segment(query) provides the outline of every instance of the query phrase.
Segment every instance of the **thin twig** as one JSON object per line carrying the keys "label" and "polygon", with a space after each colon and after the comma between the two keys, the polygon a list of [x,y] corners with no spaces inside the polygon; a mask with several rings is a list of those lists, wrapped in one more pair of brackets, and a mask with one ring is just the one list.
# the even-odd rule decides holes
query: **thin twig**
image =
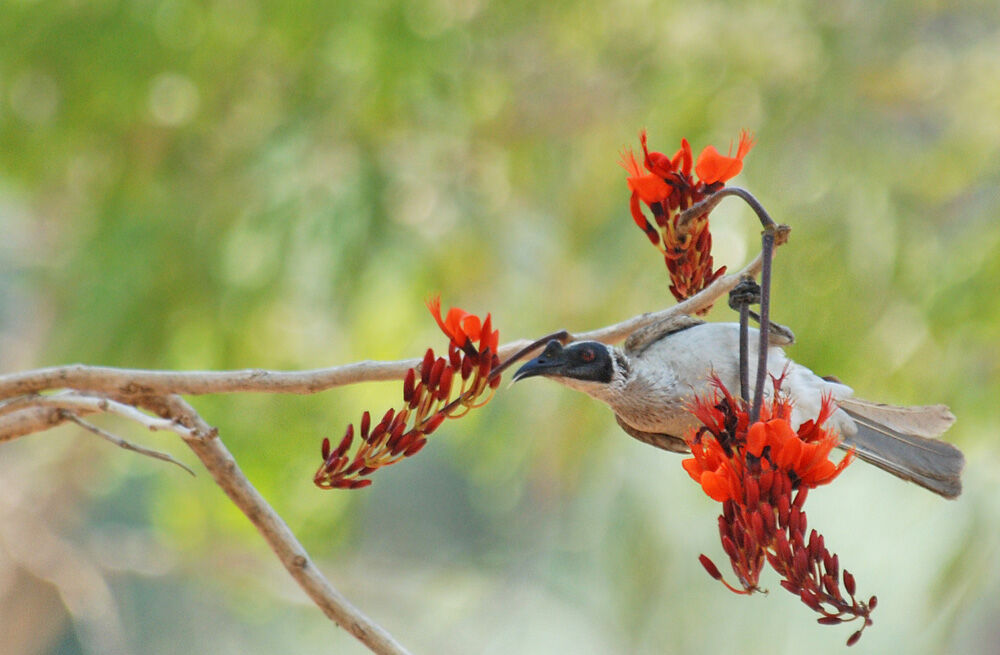
{"label": "thin twig", "polygon": [[25,407],[49,407],[76,413],[109,413],[138,423],[152,431],[166,430],[174,432],[183,437],[190,436],[190,430],[175,421],[148,415],[130,405],[111,399],[73,391],[48,395],[39,395],[31,394],[9,400],[0,405],[0,416]]}
{"label": "thin twig", "polygon": [[61,410],[66,419],[124,449],[132,451],[142,455],[174,464],[186,471],[194,477],[196,472],[169,454],[147,448],[130,442],[86,421],[67,410]]}

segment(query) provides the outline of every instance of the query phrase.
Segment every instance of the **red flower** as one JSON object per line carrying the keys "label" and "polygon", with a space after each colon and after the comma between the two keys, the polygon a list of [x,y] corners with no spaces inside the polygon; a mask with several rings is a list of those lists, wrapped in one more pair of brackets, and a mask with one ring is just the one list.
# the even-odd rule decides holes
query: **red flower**
{"label": "red flower", "polygon": [[[321,448],[322,462],[314,477],[314,483],[321,488],[361,488],[371,484],[370,474],[382,467],[390,465],[419,452],[427,442],[427,437],[439,427],[446,418],[457,418],[489,401],[500,382],[500,375],[490,376],[500,363],[496,354],[500,333],[492,329],[490,314],[483,320],[458,308],[452,308],[442,321],[439,297],[434,297],[426,302],[432,315],[449,339],[447,358],[435,356],[433,349],[428,349],[420,365],[408,370],[403,383],[403,406],[398,410],[390,409],[374,427],[369,412],[364,413],[357,432],[360,442],[352,457],[347,455],[356,438],[354,424],[349,424],[337,447],[333,447],[329,439],[324,439]],[[471,342],[477,340],[480,347],[478,352]]]}
{"label": "red flower", "polygon": [[865,626],[871,625],[870,615],[878,600],[873,596],[866,603],[855,598],[855,578],[843,570],[843,586],[846,593],[841,593],[839,559],[827,550],[822,536],[815,529],[807,533],[806,515],[803,508],[809,490],[832,481],[854,459],[851,451],[836,465],[828,459],[832,448],[840,441],[838,435],[822,426],[833,410],[832,399],[824,399],[820,416],[794,429],[790,425],[791,404],[780,392],[780,379],[775,381],[774,400],[761,409],[761,420],[750,425],[744,401],[737,401],[716,379],[717,394],[712,399],[697,399],[691,409],[703,426],[685,437],[693,455],[681,464],[708,496],[724,504],[719,523],[721,542],[739,582],[739,588],[727,583],[713,562],[703,554],[699,559],[709,574],[737,593],[748,594],[759,589],[759,575],[766,561],[782,576],[781,586],[800,597],[804,603],[822,615],[818,622],[832,625],[860,617],[864,624],[847,642],[855,644]]}
{"label": "red flower", "polygon": [[491,315],[487,314],[486,319],[481,321],[479,317],[456,307],[450,308],[445,318],[442,320],[440,296],[433,296],[425,302],[428,308],[441,329],[457,347],[464,349],[474,341],[480,340],[480,350],[488,349],[495,354],[498,346],[499,332],[492,330]]}
{"label": "red flower", "polygon": [[[725,266],[714,271],[707,214],[680,224],[678,218],[682,212],[722,187],[724,183],[740,172],[743,159],[753,145],[753,138],[745,131],[741,133],[736,156],[723,156],[712,146],[706,147],[700,154],[694,169],[700,179],[696,180],[692,175],[693,154],[689,141],[682,139],[681,146],[672,157],[648,149],[646,131],[640,132],[644,172],[632,150],[624,150],[620,162],[627,173],[627,182],[631,192],[630,211],[634,221],[664,256],[671,280],[671,291],[677,300],[683,300],[703,289],[725,272]],[[644,203],[649,210],[656,226],[647,217],[641,208]]]}

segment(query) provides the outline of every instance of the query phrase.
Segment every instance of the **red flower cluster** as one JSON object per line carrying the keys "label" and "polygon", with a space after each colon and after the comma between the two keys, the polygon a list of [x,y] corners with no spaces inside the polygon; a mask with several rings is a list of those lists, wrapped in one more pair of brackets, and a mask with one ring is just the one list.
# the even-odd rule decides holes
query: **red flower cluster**
{"label": "red flower cluster", "polygon": [[[689,141],[682,139],[680,148],[671,158],[660,152],[649,152],[647,145],[647,136],[644,129],[640,134],[645,174],[631,149],[623,152],[621,164],[628,173],[628,186],[632,192],[630,207],[633,219],[664,256],[671,280],[670,290],[679,302],[703,289],[725,272],[725,266],[714,271],[707,213],[682,224],[678,221],[680,213],[719,189],[742,170],[742,161],[755,142],[747,131],[741,132],[735,155],[722,155],[712,145],[704,148],[695,163]],[[640,201],[650,209],[657,227],[651,224],[641,209]],[[692,164],[698,179],[692,177]]]}
{"label": "red flower cluster", "polygon": [[829,460],[830,451],[839,441],[838,435],[822,428],[833,409],[831,399],[825,401],[819,417],[793,430],[789,421],[791,410],[789,399],[779,393],[780,380],[775,380],[773,400],[761,410],[761,420],[751,425],[743,402],[734,399],[720,382],[715,381],[719,392],[712,400],[698,399],[691,409],[703,425],[685,438],[694,456],[683,461],[683,467],[710,497],[724,504],[718,525],[722,544],[741,587],[730,586],[711,559],[702,554],[699,559],[709,574],[737,593],[748,594],[759,590],[759,577],[765,561],[782,577],[781,585],[822,616],[818,619],[821,624],[837,624],[861,617],[864,625],[848,639],[848,646],[856,643],[865,627],[872,624],[870,616],[878,601],[874,595],[866,602],[855,599],[855,578],[845,570],[842,575],[844,593],[840,586],[841,575],[837,556],[826,549],[823,537],[814,529],[807,534],[806,513],[802,510],[809,489],[831,482],[854,459],[851,451],[837,465]]}
{"label": "red flower cluster", "polygon": [[500,376],[489,376],[499,364],[497,353],[499,334],[492,326],[490,314],[483,320],[458,308],[450,309],[445,319],[441,318],[440,299],[436,297],[427,301],[428,308],[449,340],[448,357],[435,357],[433,349],[428,349],[419,367],[409,369],[404,380],[402,409],[389,409],[378,424],[372,427],[370,412],[363,413],[358,432],[362,442],[352,457],[347,455],[355,436],[354,425],[350,423],[338,446],[332,449],[330,439],[324,438],[321,451],[323,461],[314,477],[314,483],[321,488],[361,488],[371,484],[370,474],[382,467],[393,464],[420,451],[426,443],[426,437],[439,427],[446,418],[457,418],[489,401],[500,382]]}

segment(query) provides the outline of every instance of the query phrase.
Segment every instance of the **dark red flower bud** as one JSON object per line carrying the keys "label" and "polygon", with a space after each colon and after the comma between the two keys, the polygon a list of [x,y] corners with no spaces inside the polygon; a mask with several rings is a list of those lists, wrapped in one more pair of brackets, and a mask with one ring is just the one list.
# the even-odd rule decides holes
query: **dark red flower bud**
{"label": "dark red flower bud", "polygon": [[801,509],[803,506],[807,496],[808,488],[803,487],[798,490],[795,499],[793,503],[794,506]]}
{"label": "dark red flower bud", "polygon": [[462,359],[461,375],[463,380],[467,380],[470,376],[475,363],[471,357],[467,356]]}
{"label": "dark red flower bud", "polygon": [[849,596],[853,598],[856,590],[854,576],[845,569],[843,573],[843,580],[845,588]]}
{"label": "dark red flower bud", "polygon": [[835,554],[829,556],[829,562],[826,558],[830,553],[826,553],[824,556],[824,567],[828,574],[830,574],[836,580],[839,576],[839,557]]}
{"label": "dark red flower bud", "polygon": [[723,505],[723,515],[726,521],[731,523],[735,520],[736,504],[731,500],[727,500]]}
{"label": "dark red flower bud", "polygon": [[789,536],[794,539],[795,535],[800,534],[799,526],[800,510],[796,507],[792,506],[789,513],[788,524],[788,528]]}
{"label": "dark red flower bud", "polygon": [[354,432],[353,424],[349,424],[345,433],[345,434],[337,448],[331,455],[333,457],[338,457],[344,454],[350,446],[353,440]]}
{"label": "dark red flower bud", "polygon": [[445,420],[446,416],[443,412],[439,412],[433,416],[426,422],[421,430],[424,435],[428,435],[434,432],[441,424]]}
{"label": "dark red flower bud", "polygon": [[778,498],[778,524],[783,528],[787,527],[789,522],[790,504],[787,495],[783,495]]}
{"label": "dark red flower bud", "polygon": [[427,441],[425,438],[420,437],[415,440],[408,446],[404,452],[404,456],[408,457],[414,455],[422,449],[426,445]]}
{"label": "dark red flower bud", "polygon": [[429,348],[426,352],[421,365],[421,379],[424,384],[427,385],[434,362],[434,354],[433,350]]}
{"label": "dark red flower bud", "polygon": [[805,604],[815,611],[819,612],[823,612],[822,606],[819,602],[814,593],[807,590],[802,590],[800,594],[800,598],[804,604]]}
{"label": "dark red flower bud", "polygon": [[360,435],[363,440],[368,441],[371,421],[370,413],[366,410],[363,414],[360,424]]}
{"label": "dark red flower bud", "polygon": [[366,487],[372,484],[372,479],[358,479],[351,482],[349,488],[354,489],[358,489]]}
{"label": "dark red flower bud", "polygon": [[769,534],[774,532],[776,528],[776,522],[774,514],[774,510],[770,504],[765,502],[760,505],[760,512],[765,525],[766,532]]}
{"label": "dark red flower bud", "polygon": [[421,434],[415,429],[407,432],[398,439],[391,448],[391,454],[394,456],[399,454],[405,451]]}
{"label": "dark red flower bud", "polygon": [[841,596],[840,591],[835,579],[828,574],[827,575],[823,575],[821,579],[824,589],[832,596],[839,599]]}
{"label": "dark red flower bud", "polygon": [[400,422],[394,425],[386,442],[386,447],[389,448],[393,455],[399,454],[397,449],[396,451],[396,446],[404,433],[406,427],[405,423]]}
{"label": "dark red flower bud", "polygon": [[321,455],[323,460],[325,461],[329,458],[331,445],[329,438],[324,437],[322,442],[321,449]]}
{"label": "dark red flower bud", "polygon": [[814,529],[810,531],[809,539],[807,543],[807,548],[810,560],[817,560],[822,557],[822,553],[819,549],[819,536],[816,530]]}
{"label": "dark red flower bud", "polygon": [[768,542],[767,538],[763,518],[759,511],[753,513],[751,516],[751,523],[756,541],[760,544],[764,544]]}
{"label": "dark red flower bud", "polygon": [[798,550],[794,553],[793,562],[793,566],[796,577],[801,579],[806,577],[808,570],[808,561],[805,550]]}
{"label": "dark red flower bud", "polygon": [[817,622],[823,625],[836,625],[842,623],[844,620],[836,616],[824,616],[817,619]]}
{"label": "dark red flower bud", "polygon": [[442,358],[438,358],[434,363],[431,370],[427,384],[428,388],[432,390],[436,389],[440,381],[441,376],[446,366],[446,360]]}
{"label": "dark red flower bud", "polygon": [[699,557],[699,561],[711,577],[717,580],[721,580],[722,574],[712,560],[702,553]]}
{"label": "dark red flower bud", "polygon": [[457,370],[461,367],[462,361],[462,356],[460,351],[453,342],[449,342],[449,360],[451,367]]}
{"label": "dark red flower bud", "polygon": [[481,354],[480,358],[478,376],[483,377],[488,375],[491,369],[492,363],[492,355],[489,350],[487,350]]}
{"label": "dark red flower bud", "polygon": [[410,403],[413,397],[416,373],[414,369],[410,368],[405,375],[403,387],[403,399],[405,403]]}
{"label": "dark red flower bud", "polygon": [[792,559],[792,555],[790,545],[784,532],[779,530],[776,534],[775,550],[780,560],[786,563],[790,563]]}
{"label": "dark red flower bud", "polygon": [[790,478],[787,472],[782,471],[780,476],[780,480],[782,485],[782,489],[781,491],[782,495],[790,497],[792,490],[792,483]]}
{"label": "dark red flower bud", "polygon": [[855,645],[860,639],[862,635],[862,630],[858,630],[851,635],[845,644],[849,647]]}
{"label": "dark red flower bud", "polygon": [[440,379],[437,394],[436,396],[438,400],[444,401],[449,397],[454,373],[454,369],[448,367],[443,370]]}
{"label": "dark red flower bud", "polygon": [[720,515],[717,520],[720,535],[720,539],[725,538],[729,536],[731,532],[730,523],[724,515]]}
{"label": "dark red flower bud", "polygon": [[877,597],[873,595],[869,600],[868,603],[868,608],[869,610],[873,610],[876,608],[877,604]]}
{"label": "dark red flower bud", "polygon": [[408,407],[411,409],[415,409],[424,399],[426,389],[423,381],[418,382],[408,403]]}
{"label": "dark red flower bud", "polygon": [[731,538],[727,536],[724,536],[721,541],[723,548],[727,555],[733,560],[738,560],[738,550],[735,544]]}
{"label": "dark red flower bud", "polygon": [[769,469],[760,475],[759,484],[759,494],[763,497],[770,497],[770,494],[774,478],[774,471]]}
{"label": "dark red flower bud", "polygon": [[751,509],[756,507],[759,503],[759,488],[756,480],[752,477],[748,476],[745,480],[744,485],[744,491],[746,502],[746,506]]}

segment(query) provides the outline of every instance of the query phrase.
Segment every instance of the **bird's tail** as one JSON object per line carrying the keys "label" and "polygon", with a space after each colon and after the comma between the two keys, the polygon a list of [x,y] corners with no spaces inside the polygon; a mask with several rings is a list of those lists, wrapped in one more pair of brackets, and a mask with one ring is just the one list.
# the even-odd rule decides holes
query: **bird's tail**
{"label": "bird's tail", "polygon": [[965,463],[963,453],[955,446],[934,438],[946,431],[956,418],[944,405],[909,407],[898,407],[873,403],[854,398],[839,400],[840,407],[852,417],[857,425],[857,433],[844,438],[841,448],[854,448],[858,457],[903,479],[911,481],[947,498],[955,498],[962,492],[960,475]]}

